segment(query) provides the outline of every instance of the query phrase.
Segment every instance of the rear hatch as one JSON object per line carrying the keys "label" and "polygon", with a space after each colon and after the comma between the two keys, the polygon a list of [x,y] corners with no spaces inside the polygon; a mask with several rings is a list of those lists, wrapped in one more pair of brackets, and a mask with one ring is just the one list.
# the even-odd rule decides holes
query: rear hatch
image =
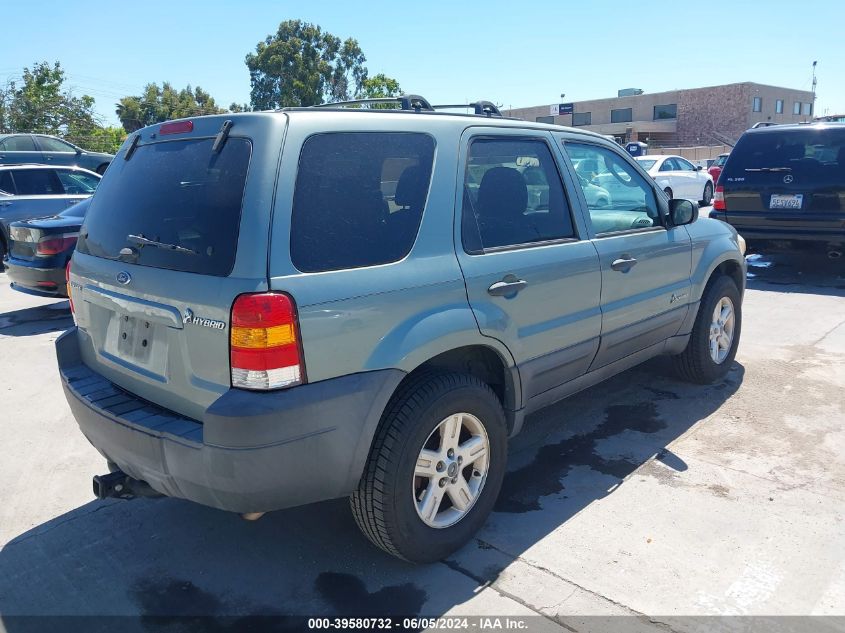
{"label": "rear hatch", "polygon": [[[75,243],[90,199],[86,199],[82,202],[57,215],[15,222],[10,225],[10,256],[16,259],[31,262],[37,260],[45,255],[71,249]],[[39,257],[39,244],[42,244],[42,253]]]}
{"label": "rear hatch", "polygon": [[775,126],[748,132],[742,136],[726,162],[718,184],[723,185],[727,220],[741,232],[745,231],[750,235],[759,230],[769,236],[799,236],[803,233],[842,238],[845,233],[845,127],[809,125],[798,127]]}
{"label": "rear hatch", "polygon": [[136,395],[188,417],[200,419],[205,408],[230,387],[229,350],[229,325],[232,302],[239,294],[267,290],[267,245],[275,179],[287,116],[267,113],[207,117],[150,127],[130,135],[106,173],[88,210],[72,263],[70,278],[83,362],[120,387]]}

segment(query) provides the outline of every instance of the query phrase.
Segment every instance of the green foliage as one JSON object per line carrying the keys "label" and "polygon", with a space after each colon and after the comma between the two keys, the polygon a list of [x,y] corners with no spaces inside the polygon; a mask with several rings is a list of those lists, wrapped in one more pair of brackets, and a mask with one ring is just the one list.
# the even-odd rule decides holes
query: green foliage
{"label": "green foliage", "polygon": [[10,82],[0,89],[0,133],[17,132],[36,132],[64,136],[71,132],[88,132],[98,127],[98,119],[94,112],[94,99],[86,95],[77,98],[68,90],[63,89],[65,74],[58,61],[51,65],[45,61],[24,69],[21,83]]}
{"label": "green foliage", "polygon": [[115,154],[127,136],[127,132],[121,127],[110,127],[96,127],[86,133],[77,133],[71,132],[66,135],[65,139],[89,151],[102,152],[111,154]]}
{"label": "green foliage", "polygon": [[403,94],[398,81],[381,73],[371,77],[367,78],[362,82],[362,86],[357,98],[376,98],[395,97]]}
{"label": "green foliage", "polygon": [[351,38],[342,41],[336,36],[322,30],[320,26],[297,20],[287,20],[279,25],[277,32],[256,45],[255,53],[247,54],[245,61],[250,73],[251,87],[251,107],[257,111],[281,107],[317,105],[329,101],[347,100],[360,93],[367,76],[366,59],[357,41]]}
{"label": "green foliage", "polygon": [[130,133],[148,125],[168,120],[200,115],[224,113],[226,109],[218,108],[213,98],[198,86],[194,89],[189,86],[181,90],[174,89],[171,84],[164,82],[161,87],[154,83],[147,84],[141,95],[123,97],[116,106],[116,112],[125,130]]}

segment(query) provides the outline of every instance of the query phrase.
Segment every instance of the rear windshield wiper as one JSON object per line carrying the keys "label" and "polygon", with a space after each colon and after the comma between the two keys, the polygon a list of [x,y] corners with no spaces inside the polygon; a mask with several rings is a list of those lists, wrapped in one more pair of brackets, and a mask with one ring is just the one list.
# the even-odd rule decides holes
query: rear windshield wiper
{"label": "rear windshield wiper", "polygon": [[199,255],[199,252],[189,248],[174,244],[170,244],[148,239],[142,235],[129,234],[126,239],[130,242],[143,246],[151,246],[157,248],[196,255]]}
{"label": "rear windshield wiper", "polygon": [[792,167],[764,167],[760,168],[745,168],[745,172],[773,172],[792,171]]}

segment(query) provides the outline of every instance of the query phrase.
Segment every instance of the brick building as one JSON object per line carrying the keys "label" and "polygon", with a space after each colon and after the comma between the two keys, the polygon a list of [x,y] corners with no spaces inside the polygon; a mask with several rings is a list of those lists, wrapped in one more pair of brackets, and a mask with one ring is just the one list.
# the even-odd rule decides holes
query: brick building
{"label": "brick building", "polygon": [[619,97],[505,110],[503,114],[521,119],[579,127],[607,135],[612,135],[622,142],[637,140],[646,142],[654,146],[679,146],[710,145],[728,140],[733,142],[746,130],[758,122],[791,123],[813,120],[813,93],[806,91],[745,82],[711,87],[677,90],[651,94],[633,90],[619,91]]}

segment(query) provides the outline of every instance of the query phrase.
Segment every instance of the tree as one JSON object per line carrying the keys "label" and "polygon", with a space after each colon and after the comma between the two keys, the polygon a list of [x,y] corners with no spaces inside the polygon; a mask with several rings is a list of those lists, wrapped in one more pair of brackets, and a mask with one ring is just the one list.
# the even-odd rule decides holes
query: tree
{"label": "tree", "polygon": [[317,105],[329,101],[346,100],[361,92],[368,73],[364,63],[366,59],[357,41],[351,38],[342,41],[336,36],[322,30],[320,26],[297,20],[287,20],[279,25],[277,32],[256,45],[255,53],[246,54],[245,62],[250,72],[251,90],[251,107],[256,110],[274,109],[280,107]]}
{"label": "tree", "polygon": [[357,98],[378,98],[395,97],[402,94],[400,86],[397,80],[389,77],[382,73],[380,73],[372,77],[367,78],[362,82],[362,86]]}
{"label": "tree", "polygon": [[94,99],[86,95],[79,97],[73,95],[71,91],[63,88],[65,73],[58,61],[51,65],[45,61],[23,69],[21,84],[10,82],[0,91],[0,133],[17,132],[36,132],[63,136],[72,131],[76,133],[86,133],[100,126],[94,110]]}
{"label": "tree", "polygon": [[168,82],[164,82],[161,87],[154,83],[147,84],[141,95],[123,97],[116,105],[116,112],[125,130],[130,133],[148,125],[172,119],[209,114],[219,114],[227,111],[218,107],[212,97],[198,86],[194,90],[189,84],[185,89],[177,90]]}

